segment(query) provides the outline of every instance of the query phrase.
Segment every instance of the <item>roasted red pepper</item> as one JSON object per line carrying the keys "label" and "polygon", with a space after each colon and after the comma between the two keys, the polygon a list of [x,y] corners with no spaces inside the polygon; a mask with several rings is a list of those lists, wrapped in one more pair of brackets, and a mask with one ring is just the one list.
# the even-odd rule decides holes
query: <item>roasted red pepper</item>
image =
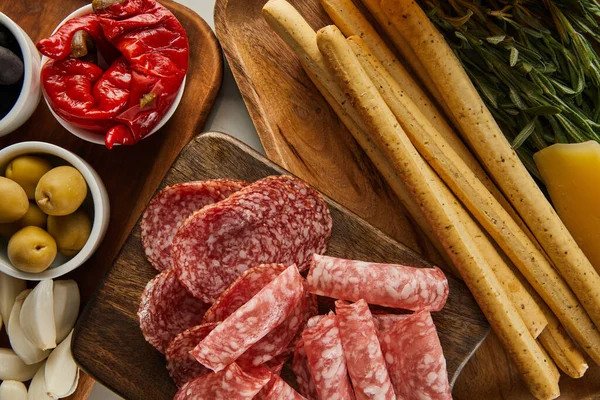
{"label": "roasted red pepper", "polygon": [[104,134],[116,124],[114,119],[129,107],[131,73],[129,64],[125,58],[121,57],[113,62],[109,69],[104,71],[96,65],[73,58],[51,61],[45,64],[41,73],[41,78],[44,83],[43,88],[46,97],[53,110],[64,119],[79,127]]}
{"label": "roasted red pepper", "polygon": [[[77,63],[69,59],[44,68],[42,78],[45,92],[51,99],[51,104],[56,112],[68,121],[93,127],[106,133],[105,143],[109,149],[115,144],[134,144],[147,135],[158,123],[172,104],[183,81],[188,67],[189,47],[185,31],[173,14],[154,0],[120,0],[114,1],[94,1],[95,14],[71,20],[57,31],[51,38],[40,41],[38,47],[42,53],[57,60],[63,60],[71,54],[71,43],[76,32],[82,29],[89,33],[103,55],[114,46],[123,56],[119,71],[123,72],[123,63],[127,63],[131,72],[127,87],[123,86],[125,81],[112,75],[105,80],[119,89],[118,93],[96,90],[102,80],[97,76],[99,71],[79,59]],[[104,74],[113,74],[117,72],[113,64]],[[127,106],[121,109],[122,100],[127,96]],[[112,103],[114,108],[101,108]],[[112,115],[112,111],[119,109],[118,115]],[[106,96],[104,103],[101,97]],[[82,110],[94,111],[89,113]]]}

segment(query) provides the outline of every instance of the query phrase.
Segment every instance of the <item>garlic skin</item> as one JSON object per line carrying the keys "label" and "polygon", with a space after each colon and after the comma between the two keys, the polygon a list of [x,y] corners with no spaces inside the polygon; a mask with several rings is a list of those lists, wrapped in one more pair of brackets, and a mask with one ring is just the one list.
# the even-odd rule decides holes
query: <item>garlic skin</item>
{"label": "garlic skin", "polygon": [[12,349],[27,365],[36,364],[46,359],[50,353],[50,350],[43,351],[32,344],[26,337],[20,325],[20,315],[23,303],[28,295],[30,294],[31,290],[25,290],[17,296],[9,320],[7,331]]}
{"label": "garlic skin", "polygon": [[25,364],[12,349],[0,348],[0,380],[4,381],[11,380],[23,382],[30,380],[38,370],[41,365],[41,363],[29,365]]}
{"label": "garlic skin", "polygon": [[51,397],[47,395],[47,392],[45,382],[45,368],[46,364],[44,363],[39,369],[35,375],[30,383],[28,391],[28,400],[56,400]]}
{"label": "garlic skin", "polygon": [[51,353],[47,360],[45,368],[45,377],[46,393],[51,397],[56,398],[60,398],[64,397],[68,394],[77,378],[78,374],[78,368],[72,355],[71,348],[72,330],[65,340],[58,345]]}
{"label": "garlic skin", "polygon": [[42,350],[48,350],[56,347],[56,329],[54,313],[53,284],[53,280],[45,280],[38,283],[38,284],[27,297],[23,303],[20,315],[20,324],[26,338],[36,347]]}
{"label": "garlic skin", "polygon": [[4,325],[7,326],[8,322],[15,299],[19,293],[26,289],[26,281],[15,278],[0,272],[0,314],[4,321]]}
{"label": "garlic skin", "polygon": [[27,389],[23,383],[18,381],[7,380],[0,383],[0,400],[27,400],[28,394]]}
{"label": "garlic skin", "polygon": [[54,314],[56,329],[56,343],[62,342],[73,328],[79,315],[80,301],[80,294],[78,286],[76,282],[72,280],[58,280],[54,282],[53,292],[54,308]]}

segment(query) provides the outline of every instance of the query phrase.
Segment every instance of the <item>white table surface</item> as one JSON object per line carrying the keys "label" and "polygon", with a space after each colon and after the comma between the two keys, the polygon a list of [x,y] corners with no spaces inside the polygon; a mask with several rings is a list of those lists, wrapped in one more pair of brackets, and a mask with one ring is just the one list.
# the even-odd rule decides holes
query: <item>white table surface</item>
{"label": "white table surface", "polygon": [[[225,63],[223,84],[210,116],[204,129],[206,131],[219,131],[230,134],[246,143],[255,149],[262,152],[263,150],[255,129],[230,70]],[[205,19],[214,31],[213,9],[215,0],[176,0],[197,12],[201,17]],[[122,399],[100,384],[96,383],[91,393],[90,400],[118,400]]]}

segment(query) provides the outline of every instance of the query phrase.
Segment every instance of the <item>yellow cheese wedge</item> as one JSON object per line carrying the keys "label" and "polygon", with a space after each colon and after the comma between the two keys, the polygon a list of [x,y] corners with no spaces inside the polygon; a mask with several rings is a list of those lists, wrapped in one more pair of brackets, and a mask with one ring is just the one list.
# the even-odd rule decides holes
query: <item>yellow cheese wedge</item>
{"label": "yellow cheese wedge", "polygon": [[600,272],[600,144],[593,141],[583,143],[573,144],[556,144],[540,151],[533,156],[558,214],[596,270]]}

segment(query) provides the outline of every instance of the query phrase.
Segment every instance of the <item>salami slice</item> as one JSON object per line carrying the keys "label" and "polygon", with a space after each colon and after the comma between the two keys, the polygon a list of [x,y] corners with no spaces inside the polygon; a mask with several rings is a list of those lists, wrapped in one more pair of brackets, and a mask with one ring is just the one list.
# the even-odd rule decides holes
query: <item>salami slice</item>
{"label": "salami slice", "polygon": [[149,282],[141,296],[140,306],[137,314],[141,330],[146,340],[162,353],[166,351],[170,342],[180,333],[189,328],[200,324],[204,314],[209,306],[205,303],[189,294],[179,282],[173,270],[168,270],[159,274]]}
{"label": "salami slice", "polygon": [[310,271],[307,277],[309,291],[316,294],[344,300],[356,301],[362,299],[371,304],[416,311],[427,309],[431,311],[438,311],[442,309],[447,299],[449,291],[448,282],[443,272],[438,268],[417,268],[398,265],[371,263],[360,261],[342,259],[314,254]]}
{"label": "salami slice", "polygon": [[303,333],[304,349],[307,356],[309,368],[317,390],[320,399],[355,399],[351,384],[347,375],[347,370],[335,315],[331,313],[325,317],[321,319],[315,324],[306,328]]}
{"label": "salami slice", "polygon": [[326,204],[318,193],[298,179],[288,176],[278,176],[265,178],[249,185],[221,202],[207,206],[192,215],[182,224],[173,241],[174,266],[181,282],[194,296],[211,303],[239,276],[247,269],[260,264],[273,263],[296,264],[301,271],[307,268],[312,254],[324,252],[331,232],[332,221]]}
{"label": "salami slice", "polygon": [[147,259],[158,271],[169,269],[173,263],[171,252],[172,241],[178,229],[184,220],[196,211],[209,204],[213,204],[226,198],[246,185],[246,182],[231,180],[208,180],[178,184],[164,188],[152,199],[145,211],[140,226],[142,243]]}
{"label": "salami slice", "polygon": [[302,323],[296,335],[293,339],[289,344],[287,350],[281,354],[286,354],[293,355],[296,344],[301,340],[302,336],[302,332],[307,325],[308,321],[312,318],[318,314],[318,301],[317,296],[312,294],[307,291],[306,296],[307,297],[303,305]]}
{"label": "salami slice", "polygon": [[390,328],[396,323],[407,318],[410,318],[411,314],[373,314],[373,318],[378,334],[385,332],[386,330]]}
{"label": "salami slice", "polygon": [[355,395],[357,400],[367,400],[371,399],[386,400],[395,400],[396,398],[383,355],[381,350],[372,316],[367,303],[363,299],[351,304],[338,300],[336,304],[336,319],[348,372],[350,376]]}
{"label": "salami slice", "polygon": [[191,353],[200,363],[216,372],[220,371],[239,357],[252,346],[287,319],[305,295],[305,290],[302,279],[296,266],[292,265],[283,272],[214,329]]}
{"label": "salami slice", "polygon": [[218,322],[224,320],[255,295],[264,287],[283,272],[287,267],[283,264],[266,264],[251,268],[246,271],[234,282],[226,289],[209,309],[204,316],[204,322]]}
{"label": "salami slice", "polygon": [[292,362],[292,371],[294,372],[300,393],[310,400],[319,400],[317,390],[308,365],[308,359],[304,347],[304,341],[301,339],[296,345]]}
{"label": "salami slice", "polygon": [[271,373],[265,368],[251,370],[246,372],[241,369],[235,362],[228,365],[225,369],[219,372],[206,374],[198,377],[186,383],[175,395],[174,400],[238,400],[253,399],[256,394],[268,383],[271,377]]}
{"label": "salami slice", "polygon": [[272,375],[271,379],[268,384],[264,386],[262,390],[256,395],[255,400],[306,400],[306,398],[297,392],[283,380],[280,376],[276,375]]}
{"label": "salami slice", "polygon": [[434,323],[429,312],[425,311],[419,311],[399,321],[381,334],[381,347],[385,358],[392,383],[397,396],[407,400],[432,399],[452,399],[446,367],[446,363]]}
{"label": "salami slice", "polygon": [[196,361],[189,352],[212,331],[217,324],[215,322],[206,324],[198,325],[188,329],[176,336],[170,344],[165,354],[167,362],[167,369],[170,375],[180,389],[185,383],[194,378],[212,372]]}

